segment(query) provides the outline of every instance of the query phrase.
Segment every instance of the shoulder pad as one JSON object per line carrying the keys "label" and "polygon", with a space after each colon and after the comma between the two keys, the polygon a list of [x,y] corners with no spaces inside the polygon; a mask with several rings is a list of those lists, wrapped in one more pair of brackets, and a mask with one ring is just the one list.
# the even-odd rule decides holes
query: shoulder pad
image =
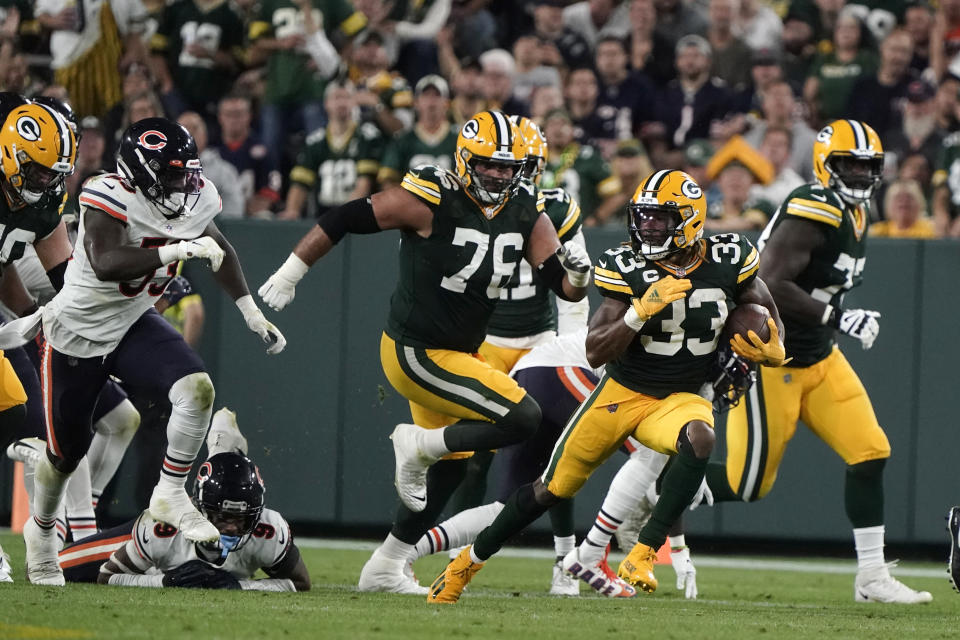
{"label": "shoulder pad", "polygon": [[845,205],[838,195],[831,190],[818,185],[804,185],[791,192],[782,209],[785,214],[826,224],[833,227],[839,227],[842,222]]}
{"label": "shoulder pad", "polygon": [[578,202],[571,197],[567,191],[561,188],[541,190],[545,198],[546,211],[557,232],[559,239],[563,242],[567,241],[582,228],[582,220],[581,209]]}
{"label": "shoulder pad", "polygon": [[401,187],[407,190],[428,204],[436,206],[440,204],[443,192],[459,190],[460,184],[455,175],[445,169],[432,165],[424,165],[408,171],[401,182]]}
{"label": "shoulder pad", "polygon": [[102,174],[88,179],[84,184],[78,199],[80,205],[98,209],[119,220],[126,222],[128,215],[128,206],[132,205],[135,197],[135,192],[130,191],[122,182],[119,176],[112,174]]}
{"label": "shoulder pad", "polygon": [[167,524],[155,521],[146,509],[135,522],[132,533],[135,548],[138,554],[145,560],[155,565],[169,552],[179,532],[177,528]]}
{"label": "shoulder pad", "polygon": [[269,567],[274,565],[282,559],[292,544],[292,534],[289,525],[279,512],[264,508],[260,520],[254,530],[253,535],[254,540],[259,542],[258,546],[259,564],[263,567]]}
{"label": "shoulder pad", "polygon": [[325,128],[320,128],[315,130],[306,136],[304,143],[307,146],[319,143],[323,141],[326,135]]}
{"label": "shoulder pad", "polygon": [[637,258],[632,248],[626,244],[619,247],[608,249],[600,256],[594,268],[594,283],[604,295],[621,299],[625,296],[630,297],[634,295],[631,287],[624,277],[625,273],[644,266],[646,262],[643,258]]}

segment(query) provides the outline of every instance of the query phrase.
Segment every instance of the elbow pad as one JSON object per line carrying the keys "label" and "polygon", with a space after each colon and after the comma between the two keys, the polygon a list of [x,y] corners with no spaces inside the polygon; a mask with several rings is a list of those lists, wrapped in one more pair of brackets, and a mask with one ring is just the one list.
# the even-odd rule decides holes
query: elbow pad
{"label": "elbow pad", "polygon": [[334,208],[323,215],[318,221],[318,226],[324,231],[334,244],[338,243],[346,233],[367,234],[375,233],[381,230],[375,216],[370,197],[351,201]]}
{"label": "elbow pad", "polygon": [[573,302],[575,300],[567,296],[563,289],[563,280],[565,271],[557,254],[553,254],[538,266],[537,273],[541,281],[555,293],[562,300]]}

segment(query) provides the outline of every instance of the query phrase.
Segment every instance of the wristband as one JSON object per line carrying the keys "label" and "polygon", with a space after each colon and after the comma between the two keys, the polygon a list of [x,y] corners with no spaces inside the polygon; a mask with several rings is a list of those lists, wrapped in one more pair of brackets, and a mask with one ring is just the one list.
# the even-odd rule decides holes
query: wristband
{"label": "wristband", "polygon": [[258,311],[258,308],[251,294],[248,294],[236,299],[235,303],[245,318],[249,315]]}
{"label": "wristband", "polygon": [[837,308],[828,304],[824,310],[821,320],[821,324],[839,329],[842,312]]}
{"label": "wristband", "polygon": [[292,251],[286,260],[277,271],[276,274],[294,284],[298,283],[306,274],[309,270],[309,266]]}
{"label": "wristband", "polygon": [[179,242],[176,243],[162,246],[157,248],[159,258],[162,264],[166,265],[175,262],[179,260]]}
{"label": "wristband", "polygon": [[645,321],[641,319],[635,308],[631,305],[624,315],[623,320],[626,325],[631,329],[636,332],[640,331]]}

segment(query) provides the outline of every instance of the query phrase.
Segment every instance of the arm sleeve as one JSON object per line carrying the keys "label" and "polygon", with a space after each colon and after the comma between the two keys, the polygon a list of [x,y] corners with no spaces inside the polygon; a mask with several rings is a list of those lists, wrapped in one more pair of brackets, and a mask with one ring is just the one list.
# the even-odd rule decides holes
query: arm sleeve
{"label": "arm sleeve", "polygon": [[138,587],[159,588],[163,587],[163,574],[144,575],[140,574],[125,574],[114,574],[110,576],[108,584],[116,586],[131,586]]}
{"label": "arm sleeve", "polygon": [[285,579],[279,579],[239,580],[241,589],[254,591],[277,592],[297,592],[292,580],[284,578]]}

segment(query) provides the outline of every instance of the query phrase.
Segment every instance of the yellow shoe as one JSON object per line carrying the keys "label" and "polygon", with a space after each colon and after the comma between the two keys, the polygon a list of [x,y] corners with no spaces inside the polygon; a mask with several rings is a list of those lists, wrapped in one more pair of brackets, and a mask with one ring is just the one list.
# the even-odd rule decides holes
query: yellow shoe
{"label": "yellow shoe", "polygon": [[638,542],[625,559],[620,564],[618,570],[618,576],[630,584],[647,593],[653,593],[658,586],[658,582],[654,575],[653,567],[657,559],[657,553],[649,546]]}
{"label": "yellow shoe", "polygon": [[464,548],[457,557],[450,562],[443,572],[433,582],[427,595],[427,603],[450,604],[455,604],[459,599],[464,589],[476,573],[483,567],[484,563],[476,563],[472,561],[470,555],[472,545]]}

